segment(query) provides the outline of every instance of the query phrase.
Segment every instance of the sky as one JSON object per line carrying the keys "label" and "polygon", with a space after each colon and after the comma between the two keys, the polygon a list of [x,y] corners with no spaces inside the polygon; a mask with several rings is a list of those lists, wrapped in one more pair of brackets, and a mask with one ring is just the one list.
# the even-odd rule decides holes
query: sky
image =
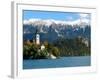
{"label": "sky", "polygon": [[62,21],[60,20],[65,21],[74,21],[80,19],[85,19],[90,20],[91,15],[88,13],[84,13],[70,12],[61,12],[47,11],[40,11],[28,10],[24,10],[23,13],[23,20],[36,19],[41,19],[46,20],[51,19],[58,20]]}

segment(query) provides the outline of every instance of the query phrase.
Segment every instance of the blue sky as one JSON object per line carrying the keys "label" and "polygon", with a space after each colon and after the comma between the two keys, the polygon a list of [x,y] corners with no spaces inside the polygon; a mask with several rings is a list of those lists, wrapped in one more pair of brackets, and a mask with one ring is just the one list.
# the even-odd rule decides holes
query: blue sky
{"label": "blue sky", "polygon": [[34,18],[32,19],[37,19],[35,18],[40,19],[49,19],[60,20],[69,21],[73,21],[77,20],[81,18],[84,19],[82,18],[89,19],[90,19],[90,14],[82,13],[78,13],[64,12],[59,12],[45,11],[40,11],[28,10],[24,10],[23,13],[23,20],[28,20]]}

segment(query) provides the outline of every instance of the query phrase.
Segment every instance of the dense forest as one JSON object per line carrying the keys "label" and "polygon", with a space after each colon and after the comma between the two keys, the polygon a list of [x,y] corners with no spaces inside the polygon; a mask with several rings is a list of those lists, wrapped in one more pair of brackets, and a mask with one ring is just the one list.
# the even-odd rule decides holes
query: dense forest
{"label": "dense forest", "polygon": [[[42,43],[39,45],[35,44],[35,41],[29,40],[25,40],[23,43],[23,59],[48,59],[50,54],[52,54],[58,58],[62,57],[75,56],[90,56],[91,54],[90,55],[91,51],[91,49],[90,45],[91,47],[90,42],[91,44],[90,40],[84,39],[86,38],[78,37],[77,38],[69,39],[64,38],[60,38],[56,40],[52,43],[50,43],[47,41],[40,42]],[[44,45],[45,47],[45,49],[41,50],[41,45]]]}

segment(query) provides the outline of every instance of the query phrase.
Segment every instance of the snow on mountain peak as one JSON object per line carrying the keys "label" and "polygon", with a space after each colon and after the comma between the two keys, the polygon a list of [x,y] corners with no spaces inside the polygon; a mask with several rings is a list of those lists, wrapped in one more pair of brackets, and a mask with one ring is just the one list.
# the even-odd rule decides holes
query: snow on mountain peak
{"label": "snow on mountain peak", "polygon": [[28,20],[24,20],[23,24],[27,24],[38,25],[44,25],[49,26],[53,24],[53,23],[57,24],[66,25],[90,25],[90,20],[86,19],[84,19],[80,20],[80,19],[72,21],[64,21],[51,19],[44,19],[46,20],[38,19],[30,19]]}

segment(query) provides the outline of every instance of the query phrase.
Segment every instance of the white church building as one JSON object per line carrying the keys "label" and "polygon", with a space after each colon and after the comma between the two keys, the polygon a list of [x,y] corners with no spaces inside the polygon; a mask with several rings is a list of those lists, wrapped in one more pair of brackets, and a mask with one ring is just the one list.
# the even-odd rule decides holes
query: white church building
{"label": "white church building", "polygon": [[40,37],[39,32],[40,31],[36,30],[35,37],[35,41],[37,45],[40,45]]}
{"label": "white church building", "polygon": [[[36,30],[36,32],[35,37],[36,35],[35,42],[36,44],[41,46],[40,49],[40,50],[44,50],[45,48],[45,47],[42,43],[42,46],[40,40],[40,35],[38,30]],[[56,59],[56,57],[52,54],[51,54],[48,56],[52,59]]]}

